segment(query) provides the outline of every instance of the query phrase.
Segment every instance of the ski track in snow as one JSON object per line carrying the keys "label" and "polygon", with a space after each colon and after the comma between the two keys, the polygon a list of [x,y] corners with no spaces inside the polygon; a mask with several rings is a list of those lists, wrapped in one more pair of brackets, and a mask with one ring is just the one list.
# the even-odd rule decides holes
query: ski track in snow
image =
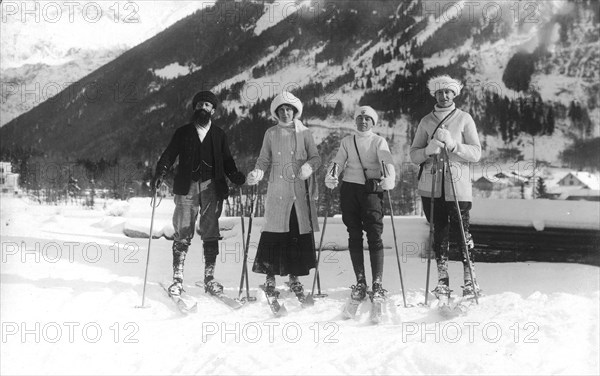
{"label": "ski track in snow", "polygon": [[[384,285],[390,293],[382,324],[375,326],[369,322],[369,300],[362,303],[354,320],[342,320],[340,313],[354,282],[348,252],[325,252],[320,269],[322,289],[330,296],[316,300],[315,306],[303,310],[292,293],[284,291],[285,278],[276,278],[289,314],[281,318],[272,318],[264,296],[257,288],[264,276],[250,272],[250,290],[257,300],[236,311],[210,297],[193,284],[202,277],[203,263],[199,238],[194,239],[185,263],[186,291],[199,301],[199,312],[183,317],[157,283],[171,280],[171,242],[161,238],[152,241],[145,309],[135,308],[141,300],[148,239],[134,239],[103,230],[98,223],[109,222],[100,210],[32,205],[2,197],[2,219],[1,319],[2,325],[1,370],[3,374],[436,374],[598,374],[599,268],[575,264],[523,263],[476,264],[484,295],[465,317],[444,318],[434,309],[422,308],[426,262],[415,255],[408,255],[402,263],[407,302],[413,307],[403,308],[394,249],[385,249]],[[236,296],[242,257],[236,249],[239,235],[223,240],[216,273],[229,296]],[[422,233],[404,222],[398,227],[401,248],[422,242]],[[459,294],[462,264],[450,262],[451,287]],[[332,219],[325,237],[343,237],[344,227]],[[260,219],[253,225],[249,267],[260,235]],[[312,275],[300,278],[308,291],[313,283]],[[392,234],[388,225],[384,230],[384,243],[389,244]]]}

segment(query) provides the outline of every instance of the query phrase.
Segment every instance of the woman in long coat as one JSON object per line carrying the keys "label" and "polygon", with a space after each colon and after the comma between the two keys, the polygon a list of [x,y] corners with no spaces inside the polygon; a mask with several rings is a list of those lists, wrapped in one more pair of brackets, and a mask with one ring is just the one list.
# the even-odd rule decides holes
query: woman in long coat
{"label": "woman in long coat", "polygon": [[[284,276],[289,275],[290,288],[298,295],[303,292],[303,287],[297,276],[308,275],[311,268],[315,268],[315,259],[313,239],[311,233],[311,221],[314,231],[318,231],[316,208],[312,198],[316,196],[316,184],[312,175],[322,164],[311,131],[299,120],[303,107],[299,99],[289,92],[281,92],[271,103],[271,114],[278,120],[278,124],[266,130],[259,158],[256,162],[254,170],[249,173],[247,183],[251,185],[257,184],[263,178],[266,171],[270,168],[270,175],[265,206],[265,221],[252,271],[266,275],[265,287],[268,294],[275,294],[275,275]],[[309,187],[312,221],[309,218],[309,210],[307,202],[306,183],[307,178]]]}

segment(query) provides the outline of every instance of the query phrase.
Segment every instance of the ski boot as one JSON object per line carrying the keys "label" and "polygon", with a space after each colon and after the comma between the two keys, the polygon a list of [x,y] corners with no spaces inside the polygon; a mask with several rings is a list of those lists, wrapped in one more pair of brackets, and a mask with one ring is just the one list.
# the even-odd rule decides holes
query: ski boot
{"label": "ski boot", "polygon": [[367,286],[365,280],[361,280],[355,285],[351,286],[352,291],[351,292],[349,301],[345,305],[342,314],[345,318],[350,319],[354,318],[361,302],[366,298],[367,292]]}
{"label": "ski boot", "polygon": [[290,289],[296,296],[300,303],[304,303],[306,296],[305,297],[303,286],[301,282],[297,281],[296,281],[289,284]]}
{"label": "ski boot", "polygon": [[285,316],[287,314],[287,310],[283,304],[279,303],[278,299],[280,292],[276,289],[276,285],[275,278],[269,276],[266,280],[265,284],[260,286],[266,294],[267,302],[272,312],[275,317]]}
{"label": "ski boot", "polygon": [[206,278],[204,282],[205,292],[210,294],[211,295],[216,296],[220,296],[223,292],[223,286],[212,277],[208,278]]}
{"label": "ski boot", "polygon": [[479,296],[481,290],[480,289],[476,281],[474,285],[473,282],[469,280],[470,281],[465,281],[465,285],[461,286],[463,290],[463,300],[464,298],[468,298],[470,299],[475,297],[475,293],[476,291]]}
{"label": "ski boot", "polygon": [[365,299],[367,292],[367,286],[365,281],[360,281],[355,285],[351,286],[352,291],[351,294],[351,299],[359,302]]}
{"label": "ski boot", "polygon": [[276,283],[274,278],[267,278],[265,283],[264,285],[264,289],[267,296],[270,297],[278,298],[280,292],[276,290]]}
{"label": "ski boot", "polygon": [[184,291],[183,289],[182,282],[179,280],[175,279],[173,283],[168,287],[168,292],[171,297],[180,297],[182,292]]}
{"label": "ski boot", "polygon": [[371,300],[377,300],[375,299],[384,300],[386,299],[385,293],[388,291],[384,289],[383,290],[382,284],[377,282],[373,283],[373,284],[371,296]]}
{"label": "ski boot", "polygon": [[383,289],[381,282],[374,282],[373,285],[372,290],[370,294],[370,298],[372,303],[370,318],[372,323],[376,324],[380,323],[383,315],[383,307],[385,303],[386,299],[385,292],[386,294],[387,290]]}
{"label": "ski boot", "polygon": [[446,285],[442,284],[438,284],[438,285],[432,292],[436,297],[438,300],[438,308],[443,311],[444,310],[449,309],[449,301],[452,290]]}

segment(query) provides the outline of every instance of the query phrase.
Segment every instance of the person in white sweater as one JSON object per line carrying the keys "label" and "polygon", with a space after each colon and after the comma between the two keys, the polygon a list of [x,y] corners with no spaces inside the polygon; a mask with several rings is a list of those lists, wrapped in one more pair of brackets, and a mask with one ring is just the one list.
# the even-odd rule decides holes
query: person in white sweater
{"label": "person in white sweater", "polygon": [[[343,181],[340,193],[340,202],[343,221],[347,228],[348,234],[348,245],[351,259],[357,282],[352,288],[351,298],[355,300],[362,300],[366,297],[367,287],[364,264],[363,243],[363,231],[366,232],[371,264],[372,278],[372,298],[379,297],[385,297],[385,291],[382,286],[384,254],[381,236],[383,229],[383,191],[395,188],[395,171],[392,157],[386,140],[372,131],[378,120],[378,116],[374,109],[368,106],[360,106],[355,112],[354,117],[357,131],[356,135],[349,135],[342,139],[340,146],[334,159],[332,160],[325,179],[325,185],[332,190],[338,185],[338,175],[343,171]],[[380,188],[377,192],[369,193],[365,186],[366,179],[377,179],[380,183]],[[387,177],[383,178],[382,164],[386,167]]]}
{"label": "person in white sweater", "polygon": [[[427,86],[437,102],[432,112],[421,119],[414,137],[410,151],[411,161],[421,165],[418,187],[426,217],[430,223],[433,219],[434,229],[433,250],[435,254],[438,273],[438,283],[433,292],[438,298],[442,297],[445,301],[450,295],[448,265],[449,239],[458,248],[463,257],[464,281],[463,296],[473,295],[475,289],[479,290],[475,277],[471,278],[468,263],[463,251],[464,245],[460,231],[459,215],[461,215],[472,268],[474,268],[473,255],[474,242],[469,231],[469,212],[472,206],[472,189],[470,175],[470,163],[478,162],[481,156],[481,147],[475,123],[469,114],[455,107],[454,98],[461,93],[462,86],[460,82],[446,75],[431,78]],[[446,170],[446,162],[441,154],[443,148],[447,150],[460,211],[456,207],[451,186],[450,174]],[[434,218],[429,218],[432,201],[434,206]],[[431,193],[432,179],[436,179],[435,192]]]}

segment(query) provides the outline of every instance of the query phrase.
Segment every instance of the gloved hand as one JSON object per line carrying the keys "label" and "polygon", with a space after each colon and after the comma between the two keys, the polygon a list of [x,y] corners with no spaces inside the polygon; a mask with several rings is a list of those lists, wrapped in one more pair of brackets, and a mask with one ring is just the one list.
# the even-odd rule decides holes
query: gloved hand
{"label": "gloved hand", "polygon": [[247,177],[246,182],[249,186],[255,185],[262,180],[264,176],[264,172],[262,170],[258,169],[254,169],[249,173]]}
{"label": "gloved hand", "polygon": [[239,186],[243,185],[246,181],[246,178],[244,174],[239,171],[236,171],[229,176],[230,181],[234,184],[238,186]]}
{"label": "gloved hand", "polygon": [[311,165],[307,163],[305,163],[300,167],[299,177],[301,180],[305,180],[309,178],[313,172],[313,169]]}
{"label": "gloved hand", "polygon": [[429,156],[429,155],[440,154],[441,152],[441,148],[443,148],[444,144],[434,138],[430,141],[425,149],[425,153]]}
{"label": "gloved hand", "polygon": [[449,151],[453,151],[457,145],[450,133],[447,129],[439,129],[436,133],[435,137],[438,141],[443,142],[448,149]]}
{"label": "gloved hand", "polygon": [[338,178],[335,176],[330,175],[332,174],[327,174],[325,178],[325,184],[327,188],[332,189],[336,188],[338,184]]}
{"label": "gloved hand", "polygon": [[160,175],[157,175],[152,178],[151,185],[150,185],[152,192],[159,190],[159,189],[162,184],[164,176]]}
{"label": "gloved hand", "polygon": [[396,178],[389,176],[385,178],[382,178],[381,181],[380,186],[381,186],[383,190],[390,191],[388,190],[393,190],[395,186],[395,179]]}
{"label": "gloved hand", "polygon": [[383,190],[389,191],[394,189],[395,185],[395,176],[396,178],[394,165],[390,163],[389,163],[385,165],[385,170],[380,181],[380,186],[381,186]]}

